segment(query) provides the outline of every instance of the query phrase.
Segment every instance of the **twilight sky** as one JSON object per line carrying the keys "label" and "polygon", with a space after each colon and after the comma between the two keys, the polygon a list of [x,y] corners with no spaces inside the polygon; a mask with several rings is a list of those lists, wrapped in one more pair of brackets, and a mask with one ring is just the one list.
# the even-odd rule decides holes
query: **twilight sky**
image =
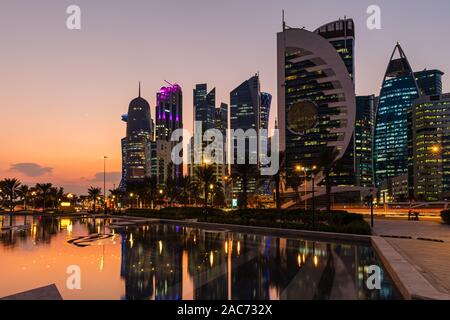
{"label": "twilight sky", "polygon": [[[450,42],[446,40],[450,29],[450,2],[446,0],[420,1],[398,0],[321,0],[315,1],[293,0],[165,0],[38,0],[0,0],[0,106],[2,115],[0,119],[0,178],[16,177],[29,184],[48,181],[65,187],[67,191],[82,193],[89,185],[102,186],[103,155],[108,155],[109,188],[119,183],[121,160],[120,140],[125,133],[125,124],[120,121],[120,116],[127,111],[129,101],[137,95],[138,80],[142,81],[142,94],[150,103],[153,117],[157,90],[164,85],[164,80],[180,84],[184,92],[184,125],[192,129],[192,90],[197,82],[217,86],[218,102],[229,102],[229,92],[259,70],[263,90],[275,95],[271,115],[273,124],[276,105],[276,34],[281,28],[281,9],[285,8],[287,24],[293,27],[305,27],[310,30],[341,17],[352,17],[356,24],[356,70],[357,94],[378,94],[385,68],[396,41],[400,41],[412,65],[416,70],[438,68],[450,75]],[[79,32],[66,29],[66,8],[72,4],[80,5],[82,12],[82,28]],[[382,30],[369,31],[366,26],[366,8],[374,3],[381,6]],[[450,92],[450,81],[444,75],[444,91]]]}

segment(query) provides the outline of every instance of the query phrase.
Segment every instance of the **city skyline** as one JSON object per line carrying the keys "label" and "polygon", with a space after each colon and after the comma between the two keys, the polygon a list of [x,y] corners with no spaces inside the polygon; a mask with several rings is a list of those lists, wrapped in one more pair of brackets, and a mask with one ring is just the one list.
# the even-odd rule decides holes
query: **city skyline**
{"label": "city skyline", "polygon": [[[287,25],[312,30],[319,25],[347,16],[355,20],[357,33],[356,48],[356,95],[378,95],[389,54],[397,39],[402,44],[414,71],[437,69],[450,74],[450,67],[445,60],[447,44],[434,44],[435,51],[424,48],[417,39],[427,33],[427,27],[434,30],[450,23],[434,18],[450,5],[443,2],[428,13],[433,16],[433,26],[414,26],[421,4],[416,5],[416,11],[408,11],[409,19],[399,13],[399,5],[381,1],[383,30],[369,31],[365,25],[368,16],[365,11],[370,2],[363,1],[337,5],[327,0],[328,10],[320,12],[318,5],[285,1],[275,5],[264,1],[252,16],[249,4],[243,4],[234,24],[225,30],[219,26],[221,19],[205,28],[204,39],[213,39],[213,49],[205,51],[203,46],[191,46],[183,57],[176,60],[177,50],[166,51],[164,59],[158,51],[158,44],[164,46],[180,39],[185,31],[187,42],[200,25],[191,21],[198,14],[236,9],[236,1],[225,4],[210,4],[197,14],[183,3],[164,4],[165,9],[184,13],[188,29],[178,35],[180,21],[170,24],[150,18],[160,13],[156,1],[144,4],[122,5],[115,1],[107,3],[110,10],[101,10],[100,6],[79,0],[83,15],[82,31],[65,30],[65,9],[69,3],[46,1],[38,5],[18,1],[7,6],[11,16],[23,15],[26,21],[14,22],[8,17],[2,18],[1,34],[10,48],[3,52],[8,76],[0,80],[0,84],[4,89],[1,99],[2,105],[7,106],[0,137],[5,144],[0,162],[0,175],[8,177],[16,176],[26,183],[48,181],[65,186],[68,191],[79,192],[90,185],[103,185],[103,155],[108,155],[107,168],[109,180],[108,189],[120,182],[121,154],[120,140],[126,129],[119,117],[126,112],[130,100],[137,97],[137,83],[142,80],[142,95],[150,104],[152,119],[155,119],[156,92],[164,85],[164,80],[177,83],[188,93],[199,83],[208,83],[217,90],[217,101],[229,103],[229,91],[259,70],[262,91],[272,94],[276,102],[276,33],[281,31],[281,8],[285,8]],[[184,126],[192,131],[192,95],[186,94],[183,99]],[[22,128],[11,140],[8,136],[19,122]],[[153,24],[165,32],[158,36],[156,31],[146,29]],[[398,23],[395,17],[403,18],[414,31]],[[119,19],[121,9],[126,9],[127,19]],[[276,110],[272,110],[270,124],[273,129]],[[231,29],[247,30],[237,37]],[[450,91],[448,81],[444,78],[444,92]],[[255,27],[253,19],[263,20],[266,24],[258,23]],[[250,34],[254,37],[253,41],[243,39]],[[306,14],[309,8],[315,14]],[[48,15],[48,20],[38,19]],[[30,16],[24,9],[35,14]]]}

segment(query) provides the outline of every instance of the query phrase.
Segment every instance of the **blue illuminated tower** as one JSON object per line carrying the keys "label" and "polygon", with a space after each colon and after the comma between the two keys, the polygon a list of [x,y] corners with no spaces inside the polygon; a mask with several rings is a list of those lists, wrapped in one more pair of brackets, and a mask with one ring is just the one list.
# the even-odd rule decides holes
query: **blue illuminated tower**
{"label": "blue illuminated tower", "polygon": [[[413,72],[405,54],[399,43],[397,43],[390,59],[383,82],[378,105],[376,120],[374,148],[375,182],[378,186],[386,179],[395,177],[408,173],[408,139],[411,144],[409,135],[408,114],[414,100],[419,97],[419,90]],[[394,55],[398,52],[399,58],[394,59]]]}

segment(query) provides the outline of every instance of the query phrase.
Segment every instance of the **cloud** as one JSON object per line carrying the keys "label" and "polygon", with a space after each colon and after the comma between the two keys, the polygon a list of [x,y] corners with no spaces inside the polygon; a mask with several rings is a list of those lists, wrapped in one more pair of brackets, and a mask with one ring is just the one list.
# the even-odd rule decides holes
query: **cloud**
{"label": "cloud", "polygon": [[[121,172],[106,172],[106,181],[109,182],[116,182],[121,180]],[[104,173],[102,172],[97,172],[93,178],[88,178],[86,179],[85,180],[89,182],[103,182],[104,177]],[[83,181],[85,179],[82,177]]]}
{"label": "cloud", "polygon": [[30,177],[38,177],[42,176],[46,174],[50,174],[53,172],[53,168],[47,167],[42,167],[41,165],[34,163],[15,163],[17,164],[12,164],[10,168],[10,171],[16,171]]}

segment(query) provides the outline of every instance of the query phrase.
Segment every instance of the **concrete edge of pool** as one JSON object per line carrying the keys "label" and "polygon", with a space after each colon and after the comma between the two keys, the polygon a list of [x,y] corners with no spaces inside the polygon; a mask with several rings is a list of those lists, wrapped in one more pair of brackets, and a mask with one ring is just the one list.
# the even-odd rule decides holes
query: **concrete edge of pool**
{"label": "concrete edge of pool", "polygon": [[376,236],[372,236],[371,239],[372,246],[377,254],[386,270],[397,288],[405,299],[412,300],[450,300],[450,295],[439,291],[421,274],[412,263],[408,261],[393,247],[383,238]]}

